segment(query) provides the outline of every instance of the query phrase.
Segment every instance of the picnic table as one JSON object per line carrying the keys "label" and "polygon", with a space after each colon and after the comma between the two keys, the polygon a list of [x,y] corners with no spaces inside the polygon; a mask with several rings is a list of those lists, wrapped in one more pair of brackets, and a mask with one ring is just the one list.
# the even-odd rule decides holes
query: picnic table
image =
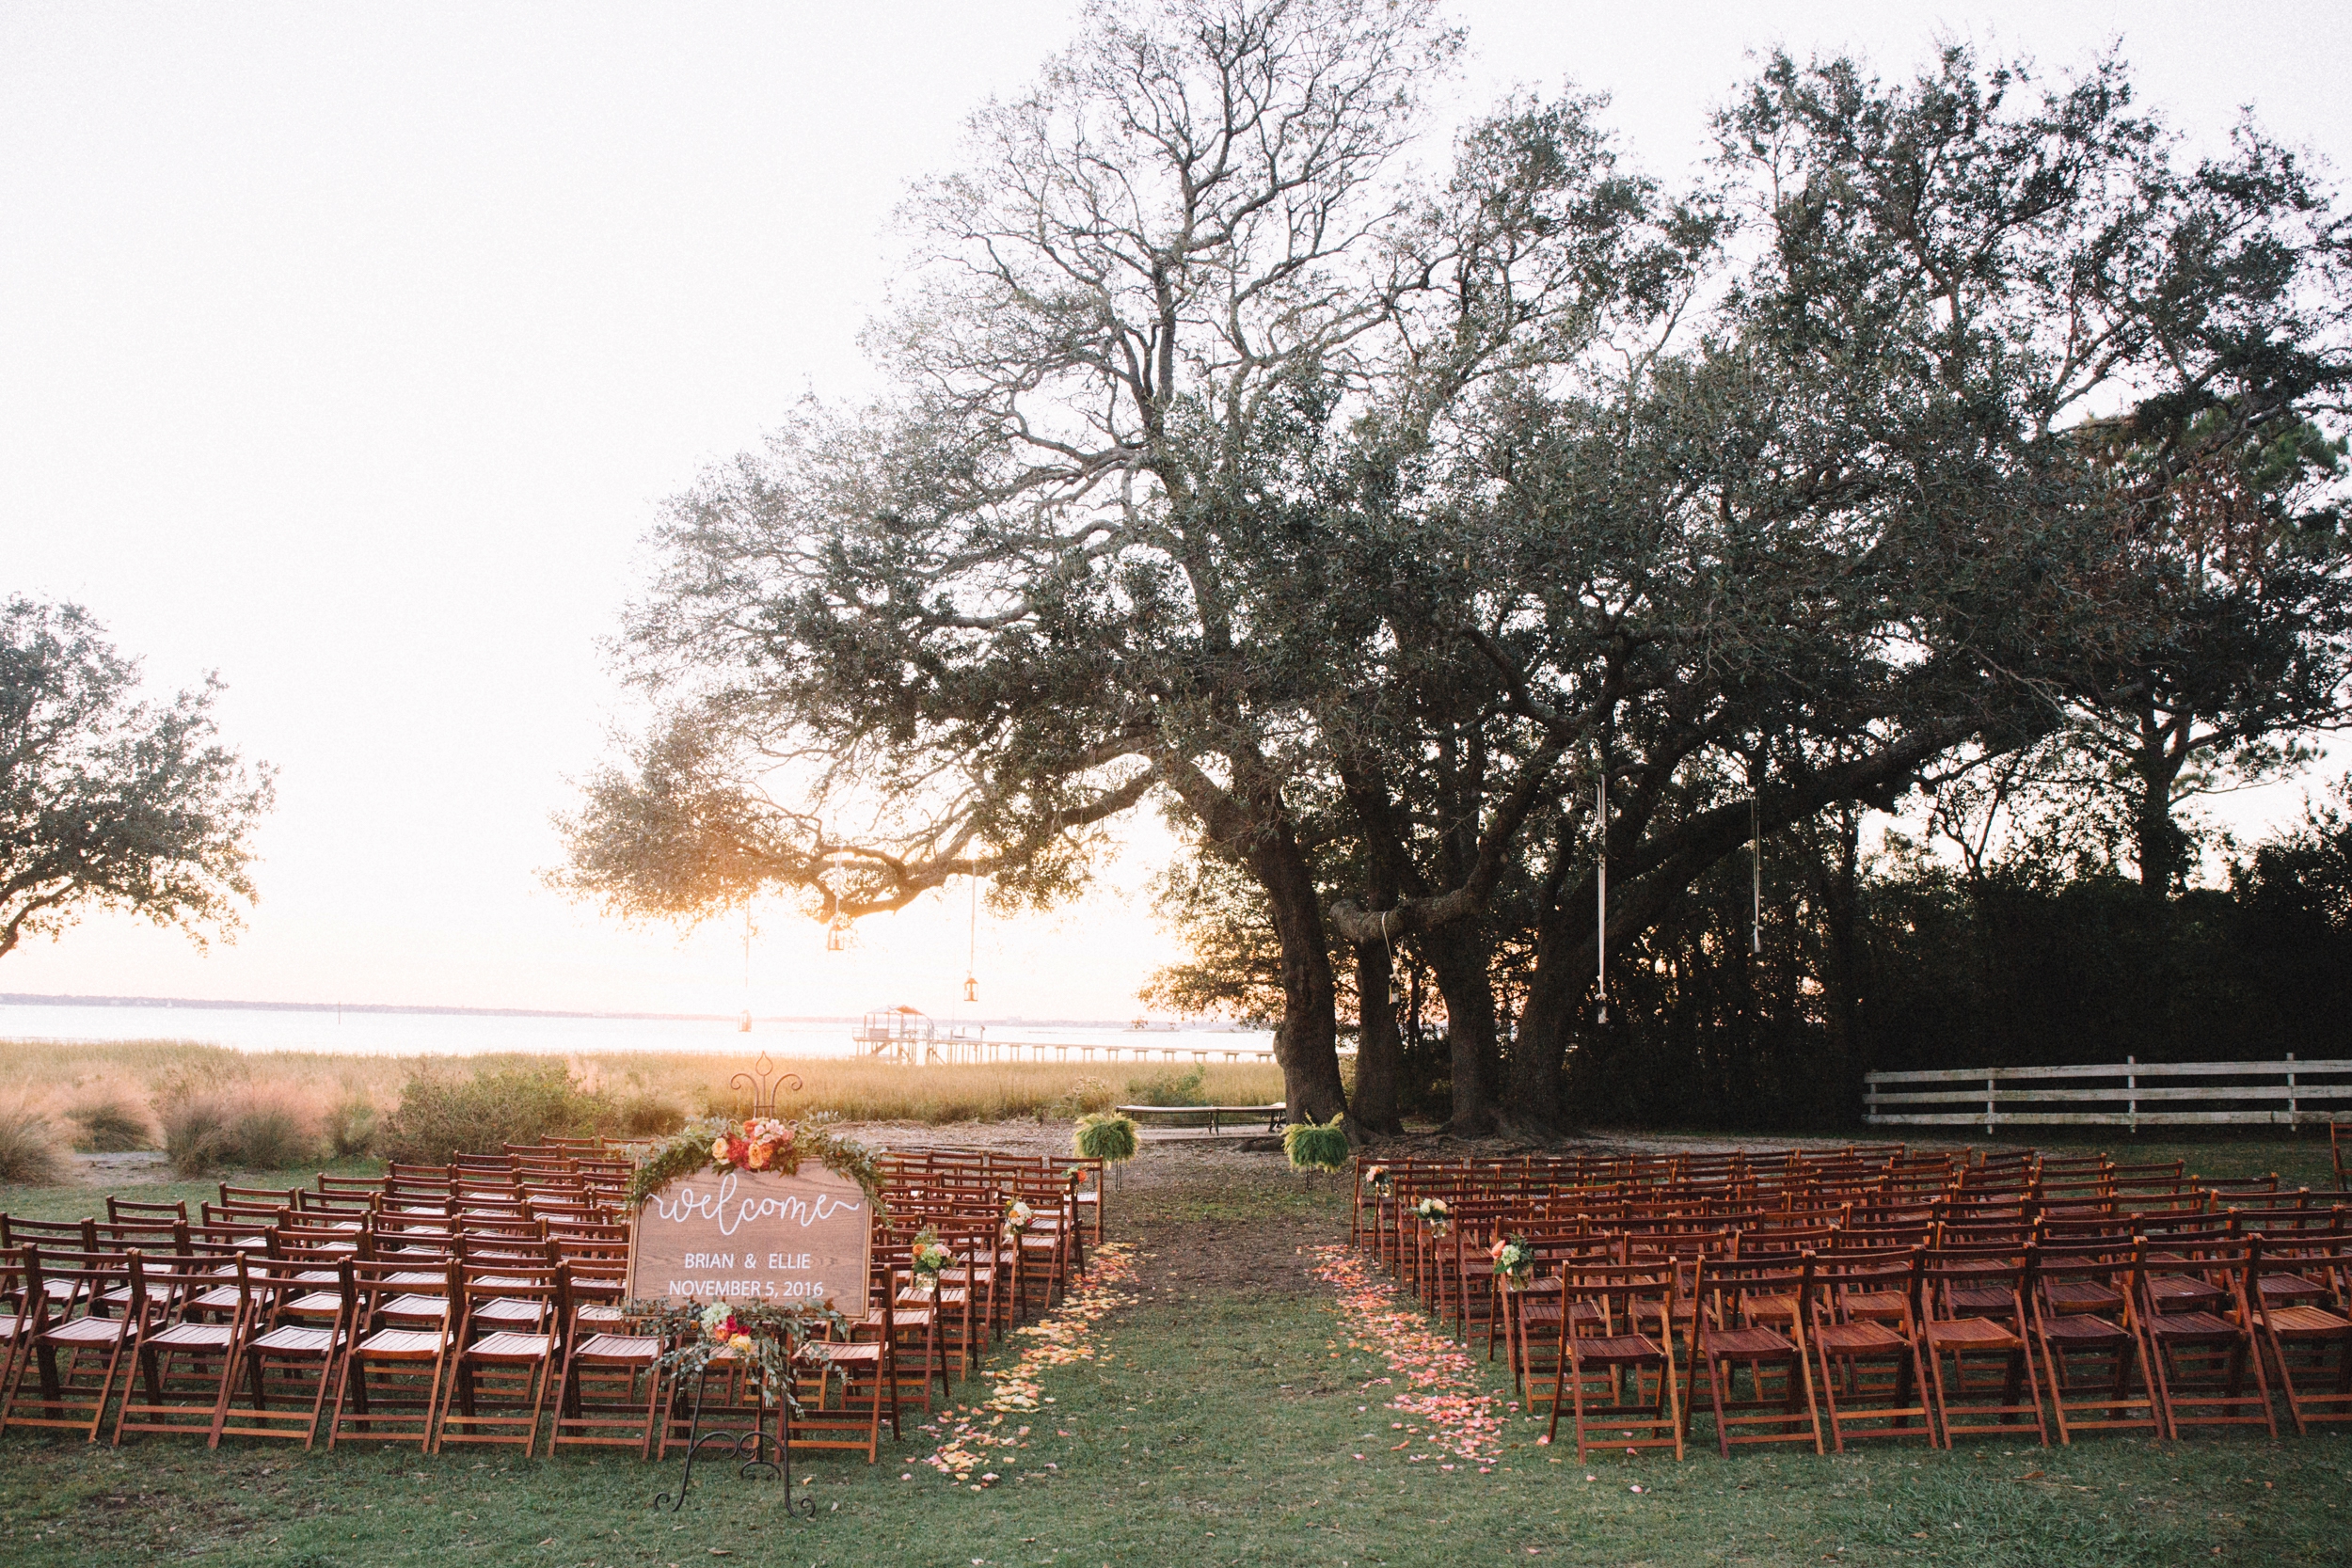
{"label": "picnic table", "polygon": [[1248,1105],[1119,1105],[1114,1108],[1120,1113],[1138,1119],[1206,1114],[1209,1117],[1208,1132],[1219,1132],[1221,1118],[1264,1119],[1267,1133],[1279,1132],[1287,1112],[1287,1103],[1277,1102],[1270,1104]]}

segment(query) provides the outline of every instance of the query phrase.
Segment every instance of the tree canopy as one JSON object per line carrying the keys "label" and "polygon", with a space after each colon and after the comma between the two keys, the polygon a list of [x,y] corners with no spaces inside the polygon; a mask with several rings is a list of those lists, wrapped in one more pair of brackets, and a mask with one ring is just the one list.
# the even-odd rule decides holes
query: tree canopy
{"label": "tree canopy", "polygon": [[218,679],[162,702],[137,699],[138,666],[117,650],[83,608],[15,597],[0,608],[0,956],[12,952],[26,936],[57,935],[93,909],[126,910],[204,941],[208,932],[231,934],[238,924],[237,904],[253,899],[250,837],[273,800],[270,770],[246,762],[218,737],[213,716]]}
{"label": "tree canopy", "polygon": [[[973,116],[967,164],[909,198],[917,249],[903,305],[870,335],[890,390],[868,406],[805,408],[761,451],[704,477],[656,529],[660,573],[628,619],[624,661],[662,709],[630,762],[593,779],[571,832],[570,885],[630,912],[694,915],[770,888],[799,889],[827,920],[897,907],[955,875],[985,876],[1001,902],[1067,895],[1114,817],[1153,801],[1262,902],[1282,1006],[1276,1047],[1297,1114],[1343,1111],[1334,943],[1359,955],[1359,1120],[1392,1122],[1397,1049],[1387,967],[1399,943],[1443,994],[1456,1126],[1562,1119],[1565,1055],[1587,1023],[1598,943],[1623,949],[1751,836],[1899,798],[1935,772],[2003,754],[2153,689],[2195,640],[2150,518],[2216,469],[2260,474],[2262,528],[2301,530],[2284,629],[2312,691],[2342,699],[2333,645],[2344,573],[2322,501],[2344,374],[2339,230],[2321,191],[2249,128],[2232,157],[2188,167],[2112,59],[2058,83],[1948,47],[1915,76],[1885,83],[1851,60],[1771,56],[1717,118],[1720,154],[1703,185],[1675,193],[1629,167],[1591,95],[1514,99],[1461,130],[1442,178],[1410,171],[1428,87],[1461,44],[1425,3],[1185,1],[1149,8],[1102,4],[1029,91]],[[1255,920],[1219,918],[1238,955],[1266,952]]]}

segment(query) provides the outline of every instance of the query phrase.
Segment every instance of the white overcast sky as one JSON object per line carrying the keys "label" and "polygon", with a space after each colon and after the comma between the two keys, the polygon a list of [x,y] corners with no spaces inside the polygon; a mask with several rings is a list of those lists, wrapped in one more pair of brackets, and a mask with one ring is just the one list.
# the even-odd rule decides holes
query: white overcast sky
{"label": "white overcast sky", "polygon": [[[637,545],[660,499],[761,435],[798,395],[858,390],[857,329],[885,295],[891,208],[905,181],[955,163],[961,117],[988,94],[1016,89],[1077,25],[1076,6],[1041,0],[868,5],[106,5],[0,3],[0,590],[81,601],[167,687],[221,672],[228,735],[281,769],[278,808],[260,836],[262,901],[241,941],[208,952],[128,920],[97,919],[0,961],[0,991],[728,1012],[743,999],[738,933],[623,930],[543,891],[535,876],[559,854],[548,818],[602,752],[618,698],[596,646],[642,574]],[[1655,4],[1461,2],[1474,49],[1457,107],[1469,112],[1517,84],[1605,89],[1635,158],[1673,177],[1702,151],[1706,117],[1759,46],[1860,50],[1891,74],[1953,36],[2064,68],[2120,38],[2144,99],[2210,141],[2249,103],[2273,132],[2339,159],[2347,146],[2352,34],[2338,5],[2279,3]],[[978,964],[988,1013],[1120,1019],[1166,944],[1134,894],[1149,868],[1139,854],[1082,911],[980,930]],[[838,1013],[903,998],[944,1014],[963,969],[961,896],[867,926],[862,951],[828,958],[814,927],[776,915],[756,945],[754,1002],[763,1011]],[[2293,787],[2243,808],[2291,813]]]}

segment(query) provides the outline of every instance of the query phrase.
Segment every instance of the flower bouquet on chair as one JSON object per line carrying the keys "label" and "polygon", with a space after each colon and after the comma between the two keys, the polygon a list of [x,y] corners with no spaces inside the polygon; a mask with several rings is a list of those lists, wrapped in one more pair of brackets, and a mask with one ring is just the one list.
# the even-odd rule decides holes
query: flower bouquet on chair
{"label": "flower bouquet on chair", "polygon": [[1003,1231],[1006,1241],[1017,1243],[1021,1235],[1029,1227],[1035,1217],[1035,1211],[1029,1204],[1016,1197],[1005,1199]]}
{"label": "flower bouquet on chair", "polygon": [[1450,1206],[1442,1197],[1429,1196],[1420,1200],[1413,1208],[1414,1214],[1427,1225],[1433,1236],[1443,1237],[1450,1232],[1453,1221]]}
{"label": "flower bouquet on chair", "polygon": [[1373,1164],[1364,1171],[1363,1183],[1365,1190],[1376,1199],[1385,1199],[1390,1194],[1392,1184],[1390,1169],[1384,1164]]}
{"label": "flower bouquet on chair", "polygon": [[1533,1283],[1534,1256],[1533,1246],[1523,1237],[1498,1237],[1489,1250],[1497,1281],[1502,1289],[1512,1291],[1526,1290]]}
{"label": "flower bouquet on chair", "polygon": [[952,1252],[939,1240],[935,1227],[927,1226],[914,1239],[910,1252],[913,1290],[925,1298],[937,1298],[942,1272],[952,1260]]}

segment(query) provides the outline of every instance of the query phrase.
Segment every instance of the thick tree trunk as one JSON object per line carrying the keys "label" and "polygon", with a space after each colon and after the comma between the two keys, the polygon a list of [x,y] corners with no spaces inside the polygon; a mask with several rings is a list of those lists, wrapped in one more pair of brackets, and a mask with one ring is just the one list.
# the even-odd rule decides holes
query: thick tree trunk
{"label": "thick tree trunk", "polygon": [[1385,941],[1356,944],[1359,1006],[1359,1037],[1356,1074],[1350,1109],[1354,1119],[1369,1132],[1394,1132],[1402,1131],[1399,1108],[1402,1049],[1395,1006],[1390,998],[1394,969],[1391,952]]}
{"label": "thick tree trunk", "polygon": [[1336,989],[1319,900],[1309,865],[1286,822],[1271,826],[1247,853],[1248,864],[1265,892],[1279,944],[1286,1010],[1273,1040],[1275,1057],[1283,1069],[1287,1102],[1293,1118],[1326,1122],[1348,1109],[1337,1060]]}
{"label": "thick tree trunk", "polygon": [[1422,951],[1427,954],[1447,1009],[1452,1081],[1452,1114],[1447,1130],[1462,1136],[1490,1132],[1494,1125],[1493,1087],[1498,1065],[1495,1028],[1495,1002],[1490,973],[1491,942],[1482,924],[1463,920],[1422,938]]}
{"label": "thick tree trunk", "polygon": [[2151,903],[2164,903],[2185,879],[2187,840],[2170,816],[2171,791],[2186,760],[2185,754],[2175,754],[2153,709],[2142,710],[2138,746],[2131,763],[2137,787],[2133,827],[2142,893]]}
{"label": "thick tree trunk", "polygon": [[1553,908],[1538,919],[1534,964],[1508,1066],[1508,1090],[1500,1110],[1502,1123],[1515,1131],[1542,1136],[1560,1131],[1565,1121],[1564,1070],[1567,1047],[1590,978],[1590,930],[1577,931],[1565,912]]}
{"label": "thick tree trunk", "polygon": [[1862,1075],[1869,1069],[1862,1022],[1862,956],[1859,913],[1859,808],[1848,804],[1832,815],[1818,855],[1816,890],[1823,913],[1823,974],[1828,1028],[1834,1058],[1836,1101],[1825,1107],[1833,1123],[1851,1124],[1861,1101]]}

